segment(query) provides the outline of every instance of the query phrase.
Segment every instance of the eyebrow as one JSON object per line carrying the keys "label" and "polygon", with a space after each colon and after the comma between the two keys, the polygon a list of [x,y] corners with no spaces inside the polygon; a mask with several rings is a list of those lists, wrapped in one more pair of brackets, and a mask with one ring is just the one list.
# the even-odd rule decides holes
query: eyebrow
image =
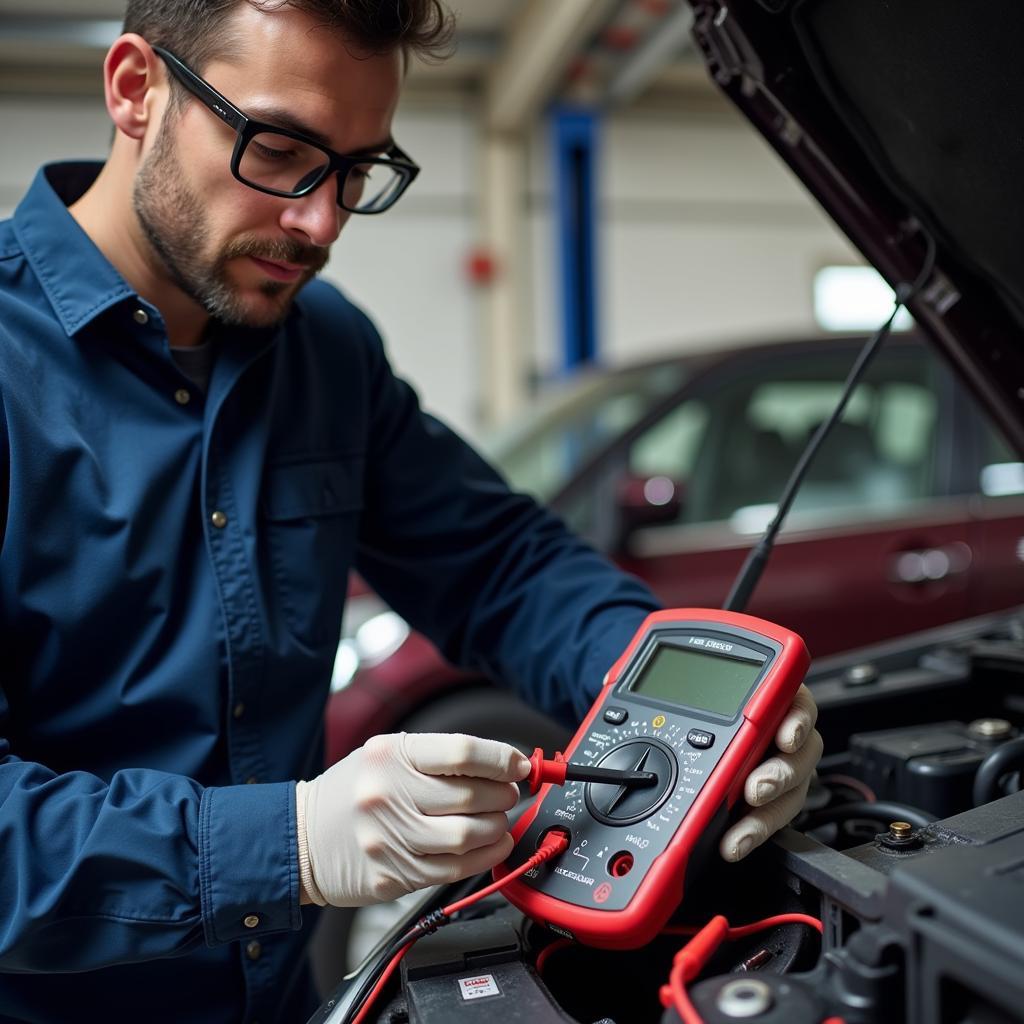
{"label": "eyebrow", "polygon": [[[289,112],[276,107],[266,106],[246,108],[246,115],[253,120],[264,121],[270,125],[283,128],[306,136],[327,149],[331,149],[330,140],[323,134]],[[386,152],[394,146],[394,139],[390,135],[381,141],[352,151],[345,155],[368,155]]]}

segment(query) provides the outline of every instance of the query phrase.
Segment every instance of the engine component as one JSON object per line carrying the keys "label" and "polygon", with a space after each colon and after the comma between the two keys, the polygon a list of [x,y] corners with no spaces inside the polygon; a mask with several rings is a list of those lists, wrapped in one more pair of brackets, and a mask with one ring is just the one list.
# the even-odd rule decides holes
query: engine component
{"label": "engine component", "polygon": [[1008,722],[1006,731],[986,729],[956,721],[938,723],[853,735],[850,743],[851,771],[869,785],[880,800],[890,800],[926,809],[942,819],[976,805],[971,790],[979,767],[1005,737],[1014,733]]}

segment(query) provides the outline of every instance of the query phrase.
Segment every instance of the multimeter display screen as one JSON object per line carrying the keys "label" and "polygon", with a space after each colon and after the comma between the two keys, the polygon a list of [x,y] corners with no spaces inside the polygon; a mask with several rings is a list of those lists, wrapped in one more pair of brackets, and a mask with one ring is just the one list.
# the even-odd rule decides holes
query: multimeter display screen
{"label": "multimeter display screen", "polygon": [[763,661],[755,662],[711,655],[668,645],[661,644],[630,688],[633,694],[700,709],[728,717],[734,716],[763,668]]}

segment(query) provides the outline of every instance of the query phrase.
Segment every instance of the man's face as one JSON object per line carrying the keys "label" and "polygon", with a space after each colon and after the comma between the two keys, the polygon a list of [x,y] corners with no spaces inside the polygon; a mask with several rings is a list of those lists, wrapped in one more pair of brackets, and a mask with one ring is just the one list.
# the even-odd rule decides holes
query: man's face
{"label": "man's face", "polygon": [[[229,167],[236,134],[205,106],[187,94],[182,109],[167,111],[136,175],[133,196],[134,209],[168,279],[214,317],[235,325],[266,326],[281,320],[299,289],[322,268],[349,214],[337,204],[338,175],[334,175],[311,194],[297,199],[278,198],[255,191],[234,178]],[[290,8],[264,15],[243,2],[229,21],[230,38],[238,38],[228,55],[196,70],[248,117],[320,136],[329,147],[341,153],[364,151],[388,142],[402,77],[401,53],[370,55],[348,50],[343,39]]]}

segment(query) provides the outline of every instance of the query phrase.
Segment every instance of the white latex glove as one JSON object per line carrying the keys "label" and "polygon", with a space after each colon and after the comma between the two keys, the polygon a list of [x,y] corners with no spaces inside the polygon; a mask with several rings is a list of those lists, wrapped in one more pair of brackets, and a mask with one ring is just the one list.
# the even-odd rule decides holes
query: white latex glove
{"label": "white latex glove", "polygon": [[360,906],[393,899],[422,887],[451,882],[489,869],[509,856],[513,845],[506,814],[518,801],[516,782],[529,775],[530,761],[509,744],[458,734],[400,734],[376,736],[311,782],[297,784],[300,870],[302,874],[303,846],[307,847],[311,882],[304,877],[302,885],[313,902],[338,906]]}
{"label": "white latex glove", "polygon": [[744,797],[751,810],[724,834],[719,845],[721,856],[727,861],[738,861],[796,817],[803,806],[810,781],[823,750],[822,738],[814,727],[817,717],[817,707],[807,687],[802,684],[775,735],[775,743],[781,752],[765,761],[752,770],[745,782]]}

